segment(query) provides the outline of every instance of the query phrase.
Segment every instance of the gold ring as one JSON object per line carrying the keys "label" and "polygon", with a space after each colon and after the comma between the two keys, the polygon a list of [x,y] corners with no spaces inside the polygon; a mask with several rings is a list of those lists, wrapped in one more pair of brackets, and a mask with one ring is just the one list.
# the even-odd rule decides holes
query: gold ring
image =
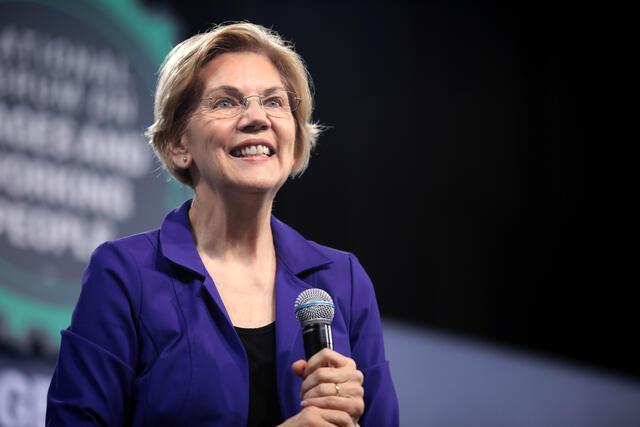
{"label": "gold ring", "polygon": [[339,395],[340,393],[340,387],[336,382],[335,386],[336,390],[336,395]]}

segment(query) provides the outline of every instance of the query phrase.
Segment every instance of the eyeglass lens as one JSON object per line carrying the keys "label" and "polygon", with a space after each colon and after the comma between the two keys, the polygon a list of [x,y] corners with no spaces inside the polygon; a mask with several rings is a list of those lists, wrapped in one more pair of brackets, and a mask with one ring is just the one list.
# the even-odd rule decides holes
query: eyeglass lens
{"label": "eyeglass lens", "polygon": [[278,90],[272,91],[265,95],[251,95],[244,97],[239,94],[224,90],[220,90],[212,93],[204,100],[215,115],[223,117],[231,117],[239,114],[249,107],[250,102],[254,99],[259,103],[265,112],[269,115],[277,117],[288,117],[297,106],[297,100],[294,94],[283,90]]}

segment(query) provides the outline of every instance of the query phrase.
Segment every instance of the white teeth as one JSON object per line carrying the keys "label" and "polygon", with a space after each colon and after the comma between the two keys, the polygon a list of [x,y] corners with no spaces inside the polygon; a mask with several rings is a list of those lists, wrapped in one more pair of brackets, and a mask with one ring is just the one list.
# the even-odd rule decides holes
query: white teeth
{"label": "white teeth", "polygon": [[262,155],[271,156],[271,150],[269,147],[262,145],[253,145],[255,146],[250,146],[239,149],[233,150],[232,154],[240,157],[253,156],[258,155],[258,154]]}

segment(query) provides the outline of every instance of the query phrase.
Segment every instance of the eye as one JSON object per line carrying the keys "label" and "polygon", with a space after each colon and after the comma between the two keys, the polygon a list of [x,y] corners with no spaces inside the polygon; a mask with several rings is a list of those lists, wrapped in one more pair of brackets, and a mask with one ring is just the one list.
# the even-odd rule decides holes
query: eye
{"label": "eye", "polygon": [[271,108],[282,108],[286,105],[283,97],[279,96],[271,96],[267,98],[266,98],[263,104],[265,106]]}
{"label": "eye", "polygon": [[237,106],[238,106],[238,101],[232,98],[225,97],[223,98],[212,99],[211,102],[211,108],[214,109],[226,109],[233,108]]}

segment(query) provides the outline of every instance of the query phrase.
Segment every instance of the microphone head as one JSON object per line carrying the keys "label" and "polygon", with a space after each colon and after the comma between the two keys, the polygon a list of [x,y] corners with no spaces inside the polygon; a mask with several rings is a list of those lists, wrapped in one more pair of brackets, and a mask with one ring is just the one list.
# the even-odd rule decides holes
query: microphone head
{"label": "microphone head", "polygon": [[334,316],[335,309],[333,301],[330,295],[324,290],[316,288],[311,288],[300,293],[295,302],[295,313],[298,320],[303,327],[311,323],[322,323],[331,324]]}

